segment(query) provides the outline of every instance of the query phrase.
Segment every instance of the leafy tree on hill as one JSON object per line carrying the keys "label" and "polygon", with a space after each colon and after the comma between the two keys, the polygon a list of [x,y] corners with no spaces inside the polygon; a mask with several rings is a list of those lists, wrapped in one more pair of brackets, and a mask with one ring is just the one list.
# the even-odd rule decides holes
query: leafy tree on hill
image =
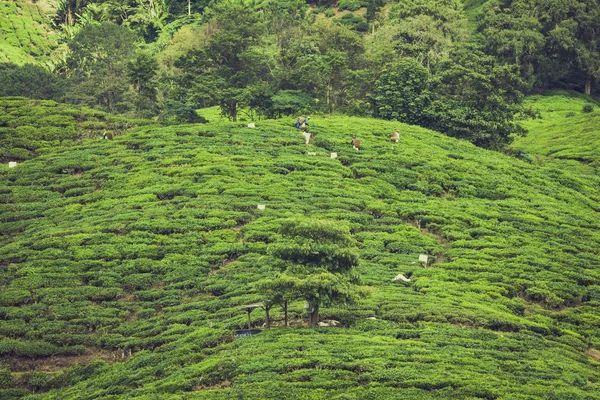
{"label": "leafy tree on hill", "polygon": [[[587,96],[591,94],[592,81],[595,79],[600,79],[600,3],[596,0],[580,0],[570,7],[564,7],[564,18],[550,33],[550,38],[554,45],[567,50],[567,57],[575,59],[578,67],[585,77],[584,80],[584,91]],[[552,13],[556,9],[548,7]]]}
{"label": "leafy tree on hill", "polygon": [[348,229],[337,222],[331,221],[296,218],[283,221],[279,229],[282,239],[269,247],[267,252],[277,260],[275,264],[281,272],[277,277],[261,282],[262,291],[270,297],[271,302],[286,302],[298,297],[306,300],[310,316],[309,321],[311,325],[318,325],[320,306],[336,302],[347,303],[354,301],[359,295],[360,291],[357,285],[358,279],[352,269],[359,264],[359,258]]}
{"label": "leafy tree on hill", "polygon": [[372,102],[375,109],[375,115],[384,119],[393,119],[412,124],[425,124],[424,115],[432,97],[431,93],[428,89],[431,77],[428,70],[415,60],[408,58],[391,65],[382,71],[380,78],[375,84],[375,93],[372,97]]}
{"label": "leafy tree on hill", "polygon": [[152,117],[158,110],[157,98],[158,94],[157,85],[155,78],[158,68],[158,62],[150,53],[139,52],[133,60],[129,61],[127,67],[127,76],[133,87],[133,103],[138,112],[147,112]]}
{"label": "leafy tree on hill", "polygon": [[91,106],[98,105],[110,112],[119,111],[124,111],[121,103],[129,86],[127,63],[134,58],[136,48],[135,43],[137,38],[135,34],[128,29],[110,22],[86,25],[69,44],[71,52],[67,61],[68,74],[74,83],[73,91],[67,95],[72,101],[84,103]]}
{"label": "leafy tree on hill", "polygon": [[359,35],[346,27],[335,24],[328,20],[322,20],[313,25],[308,32],[311,39],[306,40],[302,48],[302,53],[298,55],[292,72],[293,80],[297,87],[314,94],[314,96],[322,101],[322,110],[328,112],[334,112],[340,107],[348,105],[355,99],[364,97],[363,85],[368,81],[360,77],[364,69],[364,45]]}
{"label": "leafy tree on hill", "polygon": [[500,62],[518,64],[522,76],[531,87],[539,83],[540,77],[536,75],[548,60],[541,54],[546,41],[542,32],[543,26],[539,18],[538,10],[524,7],[518,7],[515,12],[507,13],[502,12],[503,7],[511,7],[507,2],[494,2],[489,5],[483,14],[479,29],[483,36],[483,45],[486,52],[496,55]]}
{"label": "leafy tree on hill", "polygon": [[484,54],[474,46],[466,45],[454,49],[449,60],[440,64],[432,80],[432,91],[437,95],[428,111],[430,120],[426,125],[434,129],[454,137],[466,139],[481,147],[499,149],[513,141],[512,134],[524,134],[525,130],[515,122],[515,115],[523,110],[521,105],[523,98],[522,91],[525,87],[523,80],[519,77],[518,68],[513,65],[498,65],[493,57]]}
{"label": "leafy tree on hill", "polygon": [[542,0],[527,1],[523,0],[495,0],[486,6],[478,24],[478,31],[482,33],[482,42],[486,51],[496,57],[502,63],[518,65],[522,76],[531,84],[549,86],[566,83],[571,84],[575,78],[582,85],[586,94],[591,94],[593,80],[600,79],[600,4],[595,0],[556,1],[550,2]]}
{"label": "leafy tree on hill", "polygon": [[187,86],[192,85],[191,91],[193,96],[201,98],[207,96],[220,106],[223,114],[236,121],[240,107],[247,104],[252,95],[250,86],[265,77],[264,65],[256,48],[261,42],[266,29],[259,16],[250,8],[240,3],[232,4],[216,4],[209,14],[214,15],[212,22],[215,30],[202,48],[189,50],[175,65],[184,71],[180,84]]}

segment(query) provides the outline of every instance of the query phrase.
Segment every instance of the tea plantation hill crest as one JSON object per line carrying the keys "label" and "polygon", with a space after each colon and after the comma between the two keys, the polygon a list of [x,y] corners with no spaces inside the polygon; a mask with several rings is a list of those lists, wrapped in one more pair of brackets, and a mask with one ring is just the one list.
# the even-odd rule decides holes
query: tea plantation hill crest
{"label": "tea plantation hill crest", "polygon": [[[63,399],[177,397],[224,399],[239,396],[247,398],[323,398],[348,397],[382,399],[403,398],[598,398],[600,333],[597,328],[600,283],[598,222],[599,180],[586,166],[564,168],[560,159],[529,163],[413,126],[402,125],[402,146],[390,144],[389,135],[399,124],[380,120],[324,116],[310,149],[320,154],[339,153],[337,158],[307,156],[304,138],[286,122],[265,120],[252,129],[221,121],[205,125],[138,126],[109,142],[81,139],[33,154],[16,168],[0,167],[0,314],[1,396]],[[266,301],[257,283],[280,272],[268,249],[286,240],[277,227],[288,218],[327,220],[347,227],[361,261],[354,269],[366,294],[350,305],[331,303],[320,308],[320,320],[339,320],[344,327],[299,327],[306,318],[303,298],[292,292],[287,307],[291,328],[264,330],[258,335],[235,340],[234,332],[247,326],[247,314],[239,307]],[[126,361],[93,359],[98,353],[109,352],[132,354]],[[361,133],[361,151],[350,150],[349,126]],[[423,268],[417,261],[422,253],[436,259],[435,268]],[[278,324],[286,317],[278,304],[270,309],[270,318]],[[254,327],[266,322],[265,309],[251,311]],[[391,281],[400,274],[411,282]],[[60,361],[48,369],[43,363]]]}

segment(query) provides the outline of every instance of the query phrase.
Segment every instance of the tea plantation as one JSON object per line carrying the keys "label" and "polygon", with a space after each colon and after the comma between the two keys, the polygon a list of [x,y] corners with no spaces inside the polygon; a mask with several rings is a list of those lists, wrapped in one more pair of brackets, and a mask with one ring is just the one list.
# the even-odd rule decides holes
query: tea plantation
{"label": "tea plantation", "polygon": [[[255,128],[228,122],[194,125],[136,127],[110,141],[89,140],[46,152],[13,168],[0,167],[0,398],[65,399],[600,399],[600,177],[585,168],[565,168],[552,160],[533,164],[416,127],[371,119],[314,116],[316,133],[307,146],[291,120],[258,121]],[[321,320],[339,320],[344,326],[308,328],[302,299],[289,304],[291,327],[283,327],[283,311],[277,306],[271,309],[273,328],[251,337],[237,338],[233,333],[247,322],[243,305],[265,300],[255,283],[276,273],[268,263],[267,248],[280,240],[280,220],[292,217],[335,221],[349,229],[361,256],[357,270],[365,296],[354,305],[322,307]],[[266,322],[263,309],[252,312],[254,328]],[[399,128],[402,134],[400,142],[390,144],[389,135]],[[363,141],[359,152],[349,144],[352,135]],[[424,253],[432,260],[426,269],[417,259]],[[392,281],[400,273],[411,281]]]}
{"label": "tea plantation", "polygon": [[568,91],[549,91],[544,95],[531,96],[527,98],[526,104],[540,113],[541,118],[525,121],[524,124],[531,133],[525,137],[518,138],[515,142],[513,147],[531,154],[538,154],[558,159],[579,161],[599,171],[600,163],[600,102],[591,97]]}
{"label": "tea plantation", "polygon": [[43,62],[48,61],[53,51],[57,46],[55,35],[49,28],[49,18],[37,5],[22,2],[0,1],[0,63],[24,64],[39,61]]}
{"label": "tea plantation", "polygon": [[150,124],[150,121],[128,119],[85,107],[66,105],[47,100],[33,100],[22,97],[2,97],[0,101],[0,162],[5,163],[10,160],[21,161],[29,159],[38,155],[47,150],[60,146],[68,146],[84,138],[100,138],[105,134],[116,135],[133,126]]}

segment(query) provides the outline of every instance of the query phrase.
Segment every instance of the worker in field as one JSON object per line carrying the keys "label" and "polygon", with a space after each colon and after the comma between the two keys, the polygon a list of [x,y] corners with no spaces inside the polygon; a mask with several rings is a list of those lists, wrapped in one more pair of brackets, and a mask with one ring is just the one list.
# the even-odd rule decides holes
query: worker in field
{"label": "worker in field", "polygon": [[296,121],[295,127],[298,129],[300,129],[300,128],[302,124],[301,118],[299,116]]}
{"label": "worker in field", "polygon": [[304,120],[301,126],[304,130],[308,130],[309,125],[309,121],[310,117],[308,115]]}
{"label": "worker in field", "polygon": [[354,149],[358,151],[359,151],[361,143],[361,140],[356,139],[356,137],[354,136],[352,136],[352,144]]}
{"label": "worker in field", "polygon": [[396,132],[392,135],[390,137],[391,142],[395,143],[399,141],[400,139],[400,130],[396,130]]}

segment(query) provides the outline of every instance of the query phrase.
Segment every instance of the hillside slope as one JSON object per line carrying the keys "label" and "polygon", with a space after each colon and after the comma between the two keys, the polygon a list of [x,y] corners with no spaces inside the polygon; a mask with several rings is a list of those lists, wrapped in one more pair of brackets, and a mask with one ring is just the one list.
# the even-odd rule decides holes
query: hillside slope
{"label": "hillside slope", "polygon": [[[176,399],[285,398],[436,399],[599,398],[600,300],[599,177],[583,177],[548,163],[539,167],[419,128],[376,120],[336,117],[315,119],[317,135],[308,147],[289,121],[262,121],[254,129],[234,123],[137,128],[111,142],[92,141],[43,155],[11,169],[0,168],[0,361],[4,366],[0,398],[19,397],[33,390],[50,391],[31,398],[60,399],[172,398]],[[252,337],[236,339],[231,332],[245,324],[246,316],[239,306],[262,300],[253,283],[274,273],[260,261],[268,245],[277,240],[278,218],[305,216],[347,223],[360,248],[361,262],[358,271],[370,295],[353,307],[325,307],[321,317],[342,321],[342,328],[303,328],[303,301],[291,304],[292,328],[277,327]],[[402,142],[392,145],[387,136],[401,126]],[[361,151],[354,151],[349,143],[351,134],[364,141]],[[419,265],[419,253],[435,258],[429,269]],[[264,323],[264,311],[251,314],[256,327]],[[398,273],[410,277],[410,283],[391,282]],[[282,312],[275,308],[273,317],[281,322]]]}
{"label": "hillside slope", "polygon": [[115,135],[130,127],[151,124],[149,120],[136,120],[115,116],[101,111],[80,106],[61,104],[47,100],[34,100],[22,97],[2,97],[0,101],[0,163],[4,164],[9,161],[21,161],[35,157],[46,150],[62,146],[68,146],[83,138],[100,138],[105,134]]}
{"label": "hillside slope", "polygon": [[37,5],[23,2],[0,1],[0,63],[8,63],[21,64],[38,62],[43,63],[47,62],[52,52],[57,46],[56,39],[53,32],[49,28],[49,21],[47,16]]}
{"label": "hillside slope", "polygon": [[[549,91],[544,95],[529,96],[526,100],[526,105],[540,112],[541,118],[524,121],[523,125],[530,131],[526,137],[516,138],[513,147],[531,154],[538,154],[558,159],[579,161],[589,165],[600,171],[600,128],[600,105],[589,97],[574,92],[560,91]],[[590,112],[582,111],[586,105],[592,108]]]}

